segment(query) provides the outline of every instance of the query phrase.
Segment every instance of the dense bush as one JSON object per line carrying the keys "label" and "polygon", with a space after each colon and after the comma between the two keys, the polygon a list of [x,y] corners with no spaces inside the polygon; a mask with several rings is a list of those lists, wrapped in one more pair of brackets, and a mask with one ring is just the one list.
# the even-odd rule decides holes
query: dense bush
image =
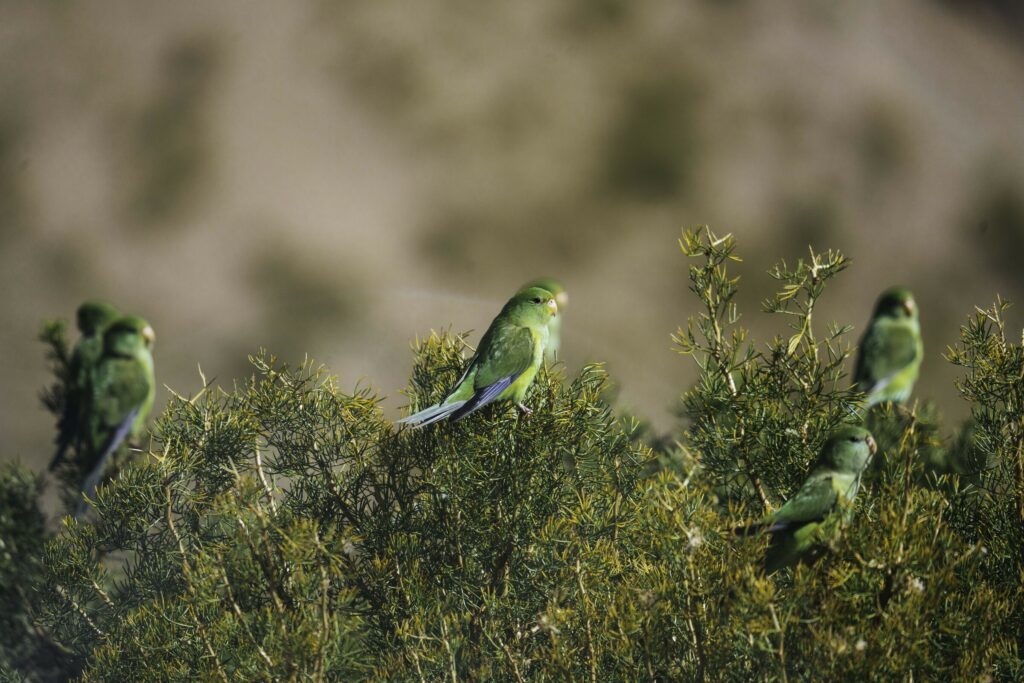
{"label": "dense bush", "polygon": [[[33,480],[6,475],[1,523],[14,513],[30,517],[28,544],[0,558],[5,602],[16,585],[19,631],[67,654],[63,672],[81,671],[84,680],[908,680],[1019,680],[1024,674],[1020,649],[1024,638],[1024,354],[1005,329],[1001,303],[972,317],[947,358],[965,370],[959,389],[973,412],[968,428],[952,433],[927,404],[875,408],[866,418],[882,446],[849,523],[830,523],[817,561],[766,577],[760,569],[765,539],[736,537],[730,529],[777,506],[794,492],[830,429],[857,415],[857,396],[843,370],[849,351],[844,328],[819,329],[813,311],[829,280],[848,265],[832,252],[772,270],[782,289],[764,308],[792,325],[768,345],[752,343],[737,323],[734,243],[704,230],[683,235],[692,288],[702,308],[677,335],[679,350],[699,365],[699,378],[683,398],[685,425],[671,448],[647,446],[639,421],[615,416],[607,404],[608,378],[597,364],[566,380],[557,366],[541,373],[528,399],[535,413],[528,418],[501,404],[457,424],[396,430],[368,389],[345,393],[324,369],[307,364],[292,369],[265,354],[252,359],[255,376],[228,391],[209,385],[192,397],[175,397],[158,420],[150,452],[101,489],[92,515],[82,523],[68,519],[44,549]],[[445,334],[421,342],[408,396],[413,409],[437,401],[462,371],[465,341]],[[6,668],[41,678],[16,651],[3,649]]]}

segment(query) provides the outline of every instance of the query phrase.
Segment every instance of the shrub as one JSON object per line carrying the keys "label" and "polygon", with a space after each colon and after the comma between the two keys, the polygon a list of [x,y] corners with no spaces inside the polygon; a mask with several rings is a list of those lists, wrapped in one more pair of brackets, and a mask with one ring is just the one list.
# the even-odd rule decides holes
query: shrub
{"label": "shrub", "polygon": [[[292,368],[263,353],[251,359],[254,375],[228,390],[206,385],[194,397],[175,396],[157,422],[150,452],[101,489],[89,522],[71,521],[41,550],[25,548],[20,556],[43,567],[30,623],[71,654],[64,671],[81,669],[83,680],[762,680],[1021,679],[1024,557],[1024,353],[1007,335],[1000,304],[971,318],[948,358],[966,371],[958,387],[973,409],[969,427],[944,437],[936,411],[928,405],[876,408],[866,417],[882,446],[848,523],[829,523],[817,561],[766,577],[760,569],[765,539],[736,537],[730,529],[781,504],[800,484],[812,459],[833,427],[856,416],[857,397],[844,373],[846,327],[819,328],[814,311],[828,284],[849,262],[832,251],[771,270],[782,288],[763,307],[790,322],[788,331],[762,346],[749,340],[736,311],[735,244],[704,229],[686,233],[681,242],[700,310],[676,336],[680,351],[698,364],[699,378],[683,397],[684,425],[673,452],[655,457],[636,418],[616,416],[608,405],[609,380],[598,364],[565,379],[559,366],[541,372],[530,394],[532,417],[500,404],[462,422],[412,430],[395,428],[370,390],[343,391],[326,370],[308,363]],[[465,341],[459,336],[435,334],[420,344],[407,398],[414,409],[438,401],[463,368]],[[10,668],[25,668],[4,652]]]}

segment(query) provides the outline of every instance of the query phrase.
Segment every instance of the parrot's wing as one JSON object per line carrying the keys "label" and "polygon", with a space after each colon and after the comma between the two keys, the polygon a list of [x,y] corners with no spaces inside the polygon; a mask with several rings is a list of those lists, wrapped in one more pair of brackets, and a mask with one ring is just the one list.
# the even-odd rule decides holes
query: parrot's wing
{"label": "parrot's wing", "polygon": [[767,520],[766,531],[775,532],[822,519],[835,508],[838,501],[838,494],[833,485],[831,476],[823,476],[809,479],[798,492]]}
{"label": "parrot's wing", "polygon": [[[134,359],[126,360],[119,359],[102,364],[98,370],[93,392],[93,400],[89,410],[94,414],[93,429],[97,432],[93,441],[99,456],[82,485],[82,493],[89,497],[93,496],[111,456],[130,435],[148,395],[149,387],[146,370],[143,364]],[[76,513],[76,518],[85,511],[84,497]]]}
{"label": "parrot's wing", "polygon": [[136,417],[149,392],[149,383],[145,366],[137,359],[117,359],[103,364],[98,370],[93,389],[93,410],[98,418],[100,427],[115,432],[132,412]]}
{"label": "parrot's wing", "polygon": [[453,422],[462,419],[497,399],[503,391],[509,387],[521,373],[515,375],[503,377],[496,382],[475,393],[471,399],[450,414]]}
{"label": "parrot's wing", "polygon": [[534,359],[535,341],[531,329],[524,327],[504,327],[495,329],[478,351],[476,362],[476,372],[474,378],[474,394],[468,401],[451,415],[452,421],[456,421],[469,415],[497,399],[519,376],[529,368]]}
{"label": "parrot's wing", "polygon": [[863,339],[857,365],[855,376],[859,388],[866,393],[870,393],[882,390],[893,378],[898,373],[916,360],[919,346],[917,336],[912,328],[904,325],[873,325]]}

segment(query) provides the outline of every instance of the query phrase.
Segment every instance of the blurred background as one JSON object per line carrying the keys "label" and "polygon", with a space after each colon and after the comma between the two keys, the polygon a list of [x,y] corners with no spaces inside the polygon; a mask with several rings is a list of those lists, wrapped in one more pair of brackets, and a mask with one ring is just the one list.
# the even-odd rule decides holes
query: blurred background
{"label": "blurred background", "polygon": [[820,318],[856,325],[849,342],[856,343],[880,289],[901,282],[917,292],[928,351],[916,396],[935,399],[948,415],[963,414],[942,354],[975,304],[1024,297],[1024,13],[1015,2],[763,0],[527,0],[503,4],[458,0],[142,2],[137,0],[6,0],[0,8],[0,455],[42,468],[52,453],[53,423],[36,398],[49,379],[37,332],[43,318],[69,318],[82,299],[99,297],[146,316],[157,329],[157,382],[187,395],[201,387],[198,368],[224,386],[251,374],[245,357],[263,346],[291,362],[309,356],[328,365],[344,387],[371,384],[396,416],[412,361],[410,342],[434,329],[481,330],[523,281],[545,274],[562,278],[572,296],[564,321],[563,355],[570,371],[589,360],[607,361],[623,405],[669,430],[679,395],[693,376],[692,362],[673,353],[670,335],[695,309],[677,240],[681,228],[706,223],[739,239],[743,322],[761,340],[786,332],[783,320],[760,313],[759,301],[774,289],[765,271],[777,260],[835,247],[853,258],[853,265],[824,296]]}

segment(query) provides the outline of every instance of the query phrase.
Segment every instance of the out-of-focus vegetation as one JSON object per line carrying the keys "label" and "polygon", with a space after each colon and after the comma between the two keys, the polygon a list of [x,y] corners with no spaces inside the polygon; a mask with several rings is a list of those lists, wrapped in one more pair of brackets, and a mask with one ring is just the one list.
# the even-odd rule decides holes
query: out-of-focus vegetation
{"label": "out-of-focus vegetation", "polygon": [[[847,522],[826,523],[813,561],[766,577],[760,567],[766,539],[736,535],[733,528],[790,498],[831,429],[854,416],[858,399],[842,370],[850,350],[847,326],[824,324],[820,309],[849,263],[839,252],[820,252],[770,270],[778,291],[762,303],[777,334],[765,345],[740,324],[736,242],[704,228],[683,234],[688,279],[697,311],[676,334],[677,349],[697,366],[697,380],[682,398],[684,422],[673,445],[647,446],[634,417],[617,417],[608,404],[609,376],[593,364],[566,378],[558,365],[543,370],[529,395],[530,418],[500,403],[462,422],[396,430],[371,389],[344,390],[325,368],[308,363],[292,368],[265,354],[250,359],[253,376],[227,390],[210,383],[192,396],[174,396],[154,429],[155,444],[100,491],[88,521],[71,521],[45,543],[35,477],[11,466],[0,478],[0,523],[23,542],[0,556],[0,588],[21,635],[16,649],[0,650],[0,676],[43,679],[81,672],[83,680],[716,680],[737,681],[888,680],[1015,681],[1024,676],[1024,604],[1020,579],[1024,566],[1024,348],[1005,323],[1003,302],[973,312],[947,353],[972,420],[962,429],[943,421],[927,402],[875,407],[866,417],[881,446]],[[463,368],[466,343],[461,337],[441,334],[420,342],[407,396],[418,406],[443,397]],[[43,671],[29,666],[48,649],[58,653]],[[57,333],[47,340],[58,357],[66,346]]]}
{"label": "out-of-focus vegetation", "polygon": [[128,196],[127,208],[128,218],[142,229],[150,229],[153,224],[165,225],[177,214],[183,212],[189,202],[201,199],[212,152],[207,123],[209,105],[207,101],[213,89],[217,68],[216,46],[212,41],[196,37],[168,47],[161,57],[155,93],[150,102],[129,117],[125,168],[131,177],[125,180]]}
{"label": "out-of-focus vegetation", "polygon": [[[409,367],[406,339],[434,328],[481,329],[516,284],[549,272],[566,282],[572,295],[563,350],[570,372],[595,359],[607,361],[619,384],[621,404],[638,410],[662,433],[671,425],[673,399],[694,376],[664,355],[674,323],[688,313],[683,282],[662,247],[682,223],[726,223],[753,251],[795,258],[811,243],[840,247],[857,265],[859,276],[840,281],[822,312],[862,329],[879,288],[900,282],[918,293],[928,356],[919,390],[949,412],[961,410],[950,387],[954,374],[938,355],[974,302],[1024,295],[1020,271],[1005,259],[1018,251],[1024,171],[1024,65],[1015,3],[918,0],[902,3],[716,2],[532,0],[511,5],[302,0],[281,5],[81,2],[71,1],[0,5],[0,283],[3,287],[0,419],[5,454],[40,468],[50,454],[49,426],[29,400],[44,373],[28,333],[43,314],[64,313],[86,298],[106,298],[145,315],[162,334],[156,358],[160,386],[191,387],[198,362],[208,377],[229,378],[246,373],[243,357],[263,344],[296,363],[309,353],[351,378],[374,377],[392,414]],[[739,266],[747,281],[739,302],[749,309],[772,290],[770,278]],[[750,319],[752,332],[770,337],[769,323]]]}
{"label": "out-of-focus vegetation", "polygon": [[39,506],[42,484],[41,480],[22,465],[11,462],[0,465],[0,634],[0,680],[20,680],[19,671],[28,675],[31,680],[45,680],[68,675],[76,670],[66,650],[56,645],[40,625],[34,612],[39,596],[40,587],[46,585],[41,580],[43,551],[47,539],[46,522]]}

